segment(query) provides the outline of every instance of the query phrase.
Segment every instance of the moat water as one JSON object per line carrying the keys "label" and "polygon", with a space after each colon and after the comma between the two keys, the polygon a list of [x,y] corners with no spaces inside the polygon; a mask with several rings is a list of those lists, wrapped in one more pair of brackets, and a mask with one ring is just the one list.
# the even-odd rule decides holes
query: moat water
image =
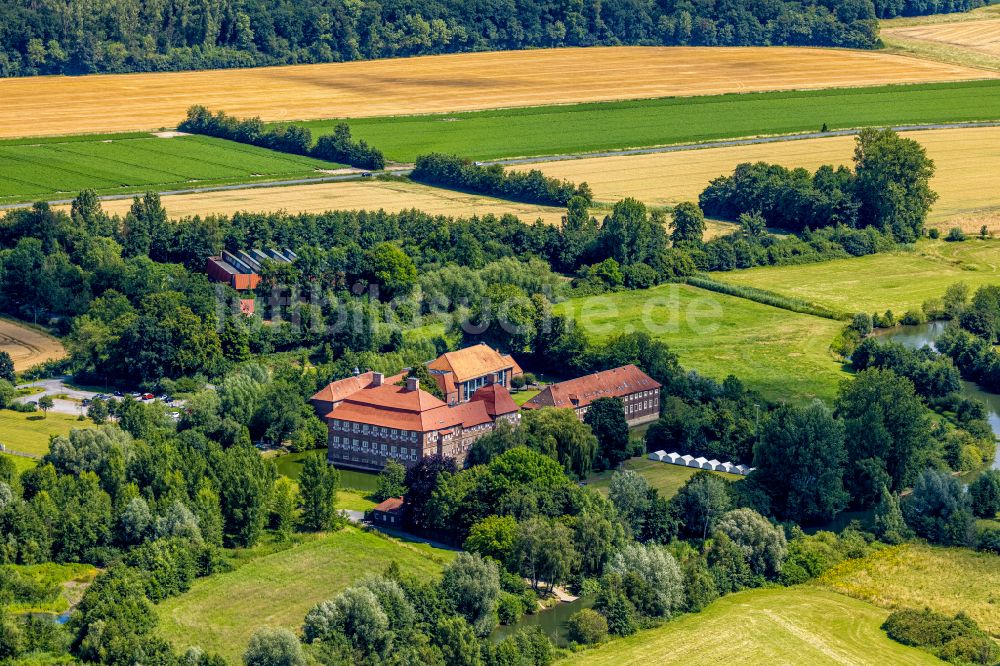
{"label": "moat water", "polygon": [[[927,346],[934,348],[935,343],[947,326],[946,322],[938,321],[920,325],[908,326],[901,326],[878,333],[879,336],[899,343],[910,349],[917,349]],[[977,399],[986,405],[987,418],[995,437],[1000,438],[1000,395],[982,390],[975,383],[962,380],[961,392],[964,396]],[[994,469],[1000,469],[1000,446],[998,446],[997,454],[993,465]]]}

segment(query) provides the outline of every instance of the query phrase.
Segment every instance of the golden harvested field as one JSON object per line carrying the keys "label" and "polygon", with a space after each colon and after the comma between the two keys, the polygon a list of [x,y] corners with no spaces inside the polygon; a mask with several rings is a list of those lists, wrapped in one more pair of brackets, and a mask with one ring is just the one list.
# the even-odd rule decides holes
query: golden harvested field
{"label": "golden harvested field", "polygon": [[[230,214],[238,211],[267,212],[282,210],[293,212],[321,212],[330,210],[381,209],[392,212],[415,208],[431,214],[458,216],[513,214],[530,223],[539,218],[550,224],[560,224],[565,211],[558,208],[511,202],[402,181],[374,181],[355,181],[263,188],[252,188],[193,194],[163,196],[161,201],[172,218],[197,215]],[[125,215],[128,211],[132,201],[126,199],[101,202],[103,207],[109,213]]]}
{"label": "golden harvested field", "polygon": [[[730,173],[739,163],[761,161],[776,162],[789,167],[802,167],[813,170],[824,164],[850,164],[856,138],[844,136],[730,147],[712,148],[634,156],[592,158],[548,163],[515,168],[538,168],[550,176],[589,183],[598,201],[616,201],[630,195],[654,206],[673,205],[682,201],[697,201],[698,196],[713,178]],[[1000,128],[989,127],[908,132],[904,136],[920,141],[936,164],[937,171],[931,185],[941,196],[930,213],[930,223],[936,226],[949,227],[961,222],[971,230],[978,231],[981,224],[992,225],[991,230],[1000,230],[1000,195],[996,174],[1000,173]]]}
{"label": "golden harvested field", "polygon": [[51,360],[62,358],[67,354],[59,340],[31,327],[25,326],[8,319],[0,319],[0,350],[9,353],[13,360],[16,371],[23,371],[35,365]]}
{"label": "golden harvested field", "polygon": [[898,19],[882,22],[881,35],[886,44],[895,51],[956,64],[1000,70],[1000,11],[995,7],[987,7],[966,13]]}
{"label": "golden harvested field", "polygon": [[177,125],[191,104],[202,104],[238,115],[258,115],[267,120],[384,116],[594,101],[805,88],[821,88],[986,78],[990,74],[959,66],[876,52],[805,48],[595,47],[459,54],[358,62],[215,71],[0,79],[0,137],[148,130]]}
{"label": "golden harvested field", "polygon": [[917,40],[949,45],[983,53],[1000,59],[1000,19],[978,21],[925,25],[886,29],[883,34],[893,37]]}

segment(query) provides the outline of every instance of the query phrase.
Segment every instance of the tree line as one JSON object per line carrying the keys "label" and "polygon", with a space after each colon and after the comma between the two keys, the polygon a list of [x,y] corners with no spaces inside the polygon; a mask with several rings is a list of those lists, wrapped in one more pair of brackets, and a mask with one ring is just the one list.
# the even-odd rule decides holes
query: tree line
{"label": "tree line", "polygon": [[930,189],[929,181],[934,172],[934,162],[927,157],[925,149],[914,140],[901,137],[893,131],[868,128],[859,132],[854,155],[854,171],[844,167],[821,166],[813,175],[803,168],[789,169],[779,165],[761,162],[739,164],[731,175],[714,179],[699,197],[701,208],[709,215],[750,224],[753,215],[759,215],[767,226],[798,232],[830,226],[857,228],[873,227],[901,242],[913,242],[923,234],[926,215],[938,196]]}
{"label": "tree line", "polygon": [[590,190],[585,182],[577,186],[570,182],[547,177],[540,171],[535,169],[525,172],[506,170],[500,165],[483,166],[458,156],[435,153],[417,157],[414,169],[410,177],[419,182],[530,203],[565,207],[573,197],[580,197],[589,204],[592,198]]}
{"label": "tree line", "polygon": [[[430,215],[417,211],[333,211],[317,214],[247,213],[170,221],[156,193],[136,198],[124,218],[105,214],[94,192],[81,192],[67,213],[40,204],[8,213],[0,225],[0,310],[36,323],[51,323],[68,336],[69,369],[97,381],[120,378],[148,384],[189,375],[218,376],[252,355],[303,349],[328,361],[347,352],[376,355],[367,362],[374,367],[385,362],[377,355],[392,354],[404,366],[431,357],[454,344],[446,339],[407,341],[402,332],[442,313],[478,317],[485,302],[499,303],[542,295],[547,301],[626,288],[637,289],[686,278],[699,271],[800,263],[868,254],[896,247],[895,231],[837,225],[783,236],[771,235],[758,214],[745,214],[737,233],[704,241],[705,217],[697,204],[679,203],[670,217],[630,198],[617,203],[601,222],[591,215],[586,196],[571,196],[563,226],[526,223],[511,215],[464,219]],[[261,315],[276,322],[265,327],[261,316],[238,316],[238,294],[227,286],[210,284],[203,273],[206,259],[224,249],[289,246],[299,257],[293,264],[265,263],[257,293]],[[505,340],[503,331],[485,331],[483,340],[514,351],[528,348],[530,334],[526,328],[517,340]],[[533,320],[538,307],[511,312],[512,317]],[[558,273],[574,275],[568,283]]]}
{"label": "tree line", "polygon": [[786,45],[874,48],[879,47],[877,17],[963,11],[983,5],[982,0],[942,1],[880,0],[874,4],[863,0],[783,0],[766,7],[750,2],[710,5],[617,0],[583,3],[566,0],[467,3],[454,0],[433,3],[418,1],[387,5],[369,0],[354,4],[341,0],[311,0],[293,3],[282,0],[237,4],[216,0],[177,4],[162,0],[116,0],[94,7],[82,0],[65,2],[16,0],[0,6],[0,77],[104,72],[165,71],[344,61],[445,53],[548,47],[632,44],[714,46]]}
{"label": "tree line", "polygon": [[239,120],[220,111],[213,114],[204,106],[194,105],[188,109],[186,118],[177,126],[180,131],[211,136],[249,144],[277,151],[309,156],[328,161],[346,164],[361,169],[380,170],[385,167],[385,158],[381,151],[367,144],[365,140],[353,141],[349,126],[345,123],[336,124],[333,134],[320,136],[314,144],[311,132],[308,128],[292,123],[267,127],[258,117]]}

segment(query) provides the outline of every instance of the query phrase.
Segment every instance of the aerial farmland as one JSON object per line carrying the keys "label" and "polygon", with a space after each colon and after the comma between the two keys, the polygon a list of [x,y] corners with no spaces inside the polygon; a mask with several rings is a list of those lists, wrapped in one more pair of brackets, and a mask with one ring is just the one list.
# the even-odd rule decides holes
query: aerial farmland
{"label": "aerial farmland", "polygon": [[1000,558],[1000,13],[978,1],[825,4],[811,0],[695,6],[615,0],[499,3],[334,1],[11,1],[0,10],[0,663],[204,666],[664,664],[1000,664],[996,589]]}

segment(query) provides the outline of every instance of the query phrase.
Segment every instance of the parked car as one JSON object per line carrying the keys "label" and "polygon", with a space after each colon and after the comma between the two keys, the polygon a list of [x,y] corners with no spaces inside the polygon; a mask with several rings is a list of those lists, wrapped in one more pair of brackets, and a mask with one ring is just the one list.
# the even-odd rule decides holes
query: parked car
{"label": "parked car", "polygon": [[151,393],[145,393],[141,395],[141,399],[144,400],[152,400],[156,397]]}

